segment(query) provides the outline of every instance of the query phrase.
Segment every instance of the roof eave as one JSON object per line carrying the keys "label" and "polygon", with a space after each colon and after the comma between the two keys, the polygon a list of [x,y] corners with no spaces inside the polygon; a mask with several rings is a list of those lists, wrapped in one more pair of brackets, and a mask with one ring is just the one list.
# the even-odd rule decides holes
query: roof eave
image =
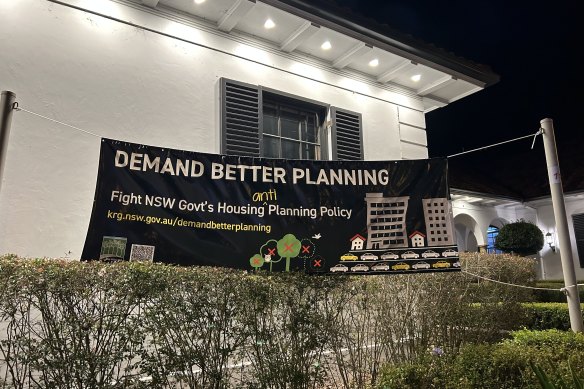
{"label": "roof eave", "polygon": [[314,0],[309,3],[302,0],[262,0],[262,2],[290,13],[309,21],[359,40],[365,43],[394,53],[416,62],[445,72],[483,88],[497,83],[500,78],[497,74],[486,69],[482,69],[471,62],[455,56],[411,38],[397,32],[391,32],[378,23],[373,25],[370,20],[366,22],[374,27],[372,28],[365,27],[356,20],[361,19],[356,15],[351,15],[350,19],[338,13],[329,11],[318,6],[322,1]]}

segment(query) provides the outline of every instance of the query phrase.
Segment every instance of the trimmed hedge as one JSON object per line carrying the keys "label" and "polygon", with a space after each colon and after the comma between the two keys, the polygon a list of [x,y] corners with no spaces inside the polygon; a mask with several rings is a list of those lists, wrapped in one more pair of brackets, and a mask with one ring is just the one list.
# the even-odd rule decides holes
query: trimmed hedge
{"label": "trimmed hedge", "polygon": [[[533,301],[540,302],[566,302],[566,296],[559,290],[565,286],[563,281],[539,281],[533,286],[541,288],[556,289],[558,290],[533,290]],[[580,301],[584,303],[584,288],[579,287],[579,297]],[[583,283],[582,281],[578,281],[578,283]]]}
{"label": "trimmed hedge", "polygon": [[[525,325],[528,329],[537,330],[555,329],[567,331],[571,329],[569,312],[567,303],[524,303],[523,306],[525,310],[527,319]],[[584,313],[584,304],[581,304],[581,309]]]}
{"label": "trimmed hedge", "polygon": [[489,388],[512,389],[516,388],[535,389],[541,387],[530,365],[534,363],[551,373],[551,382],[557,385],[561,379],[566,382],[572,382],[570,365],[581,378],[584,374],[584,335],[580,333],[564,332],[556,330],[538,331],[523,330],[511,333],[512,338],[496,344],[466,344],[457,354],[437,356],[429,352],[410,362],[395,365],[386,365],[381,371],[378,389],[418,389],[433,388],[456,389]]}
{"label": "trimmed hedge", "polygon": [[[468,343],[493,342],[502,339],[502,330],[519,329],[527,290],[479,280],[463,272],[360,277],[340,275],[323,277],[298,274],[253,272],[205,267],[182,267],[158,264],[127,262],[108,264],[39,259],[29,260],[6,256],[0,258],[0,387],[19,388],[38,387],[97,388],[141,387],[158,388],[181,386],[208,388],[307,388],[311,387],[360,388],[375,385],[383,361],[400,363],[422,354],[433,344],[440,344],[449,356]],[[472,273],[510,283],[526,284],[534,277],[532,263],[519,257],[474,254],[461,256],[463,267]]]}

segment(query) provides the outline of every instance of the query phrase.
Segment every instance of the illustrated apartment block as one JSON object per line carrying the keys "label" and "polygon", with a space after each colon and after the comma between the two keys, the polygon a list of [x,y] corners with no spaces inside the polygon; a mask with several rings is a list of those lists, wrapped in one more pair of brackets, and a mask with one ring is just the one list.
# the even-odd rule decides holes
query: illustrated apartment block
{"label": "illustrated apartment block", "polygon": [[423,208],[426,227],[427,246],[443,246],[455,244],[454,234],[453,233],[453,219],[452,214],[448,200],[445,198],[431,198],[427,199],[423,199]]}
{"label": "illustrated apartment block", "polygon": [[366,245],[367,249],[378,249],[408,247],[408,238],[406,228],[406,216],[409,198],[408,196],[398,197],[384,197],[382,193],[367,193],[365,200],[367,204],[367,217],[368,239]]}

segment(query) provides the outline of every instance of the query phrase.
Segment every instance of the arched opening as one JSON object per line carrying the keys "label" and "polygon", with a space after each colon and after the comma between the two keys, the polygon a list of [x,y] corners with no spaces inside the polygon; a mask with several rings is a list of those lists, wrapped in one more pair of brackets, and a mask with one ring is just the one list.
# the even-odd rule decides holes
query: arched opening
{"label": "arched opening", "polygon": [[494,225],[489,225],[487,229],[487,253],[496,254],[501,254],[502,252],[503,251],[496,249],[495,244],[496,238],[499,232],[499,227],[493,226]]}
{"label": "arched opening", "polygon": [[478,251],[479,244],[479,240],[482,241],[481,237],[477,237],[476,233],[478,225],[474,218],[467,214],[459,214],[454,218],[456,235],[456,239],[459,251],[475,252]]}

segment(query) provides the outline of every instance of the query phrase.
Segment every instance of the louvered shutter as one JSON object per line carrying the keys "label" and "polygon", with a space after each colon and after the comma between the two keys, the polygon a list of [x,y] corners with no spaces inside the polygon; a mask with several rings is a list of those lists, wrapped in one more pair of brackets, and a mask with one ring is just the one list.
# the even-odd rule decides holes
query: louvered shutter
{"label": "louvered shutter", "polygon": [[584,269],[584,214],[574,214],[572,216],[575,235],[576,241],[577,250],[579,259],[580,267]]}
{"label": "louvered shutter", "polygon": [[361,114],[341,109],[335,107],[331,107],[332,130],[333,160],[363,160],[362,131],[362,125]]}
{"label": "louvered shutter", "polygon": [[221,153],[231,155],[254,156],[259,157],[261,141],[260,136],[260,124],[261,94],[257,86],[221,78],[222,121],[222,132]]}

